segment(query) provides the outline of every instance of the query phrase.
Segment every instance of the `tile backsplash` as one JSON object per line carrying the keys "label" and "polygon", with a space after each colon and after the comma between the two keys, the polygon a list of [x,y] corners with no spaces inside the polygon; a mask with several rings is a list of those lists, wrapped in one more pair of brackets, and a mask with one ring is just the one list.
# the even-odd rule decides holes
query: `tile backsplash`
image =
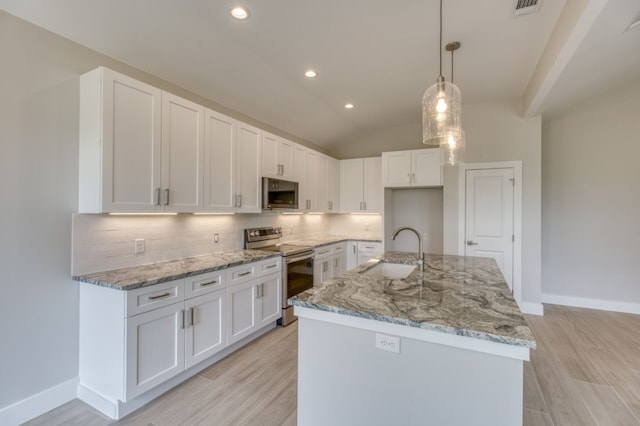
{"label": "tile backsplash", "polygon": [[[380,215],[290,215],[266,212],[261,214],[215,215],[170,215],[166,216],[138,215],[125,216],[113,215],[74,214],[73,219],[72,274],[82,274],[212,253],[243,248],[243,229],[248,228],[266,226],[282,226],[284,240],[307,238],[328,235],[378,236],[382,235]],[[135,239],[145,239],[145,252],[141,254],[134,254]],[[219,242],[215,244],[213,236],[219,233]]]}

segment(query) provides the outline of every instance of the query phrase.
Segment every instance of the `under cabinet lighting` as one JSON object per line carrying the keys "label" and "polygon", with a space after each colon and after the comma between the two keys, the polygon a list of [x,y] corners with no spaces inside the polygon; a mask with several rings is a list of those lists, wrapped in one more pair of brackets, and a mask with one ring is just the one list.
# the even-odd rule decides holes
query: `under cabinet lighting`
{"label": "under cabinet lighting", "polygon": [[226,216],[235,215],[235,212],[194,212],[193,215],[204,216]]}
{"label": "under cabinet lighting", "polygon": [[137,212],[139,213],[108,213],[109,215],[116,216],[174,216],[179,214],[177,213],[171,213],[167,212],[163,213],[143,213]]}
{"label": "under cabinet lighting", "polygon": [[307,70],[304,75],[309,78],[313,78],[317,76],[317,73],[313,70]]}
{"label": "under cabinet lighting", "polygon": [[346,103],[344,107],[347,109],[352,109],[354,108],[354,104],[350,103]]}

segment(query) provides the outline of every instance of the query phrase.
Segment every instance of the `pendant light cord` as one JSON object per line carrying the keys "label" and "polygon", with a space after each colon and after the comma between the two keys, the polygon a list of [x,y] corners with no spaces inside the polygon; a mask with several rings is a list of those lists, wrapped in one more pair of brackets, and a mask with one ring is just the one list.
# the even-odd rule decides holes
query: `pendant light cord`
{"label": "pendant light cord", "polygon": [[443,79],[442,70],[442,25],[443,15],[442,11],[443,7],[443,0],[440,0],[440,27],[439,38],[440,36],[439,43],[439,57],[440,61],[439,66],[439,75],[441,79]]}

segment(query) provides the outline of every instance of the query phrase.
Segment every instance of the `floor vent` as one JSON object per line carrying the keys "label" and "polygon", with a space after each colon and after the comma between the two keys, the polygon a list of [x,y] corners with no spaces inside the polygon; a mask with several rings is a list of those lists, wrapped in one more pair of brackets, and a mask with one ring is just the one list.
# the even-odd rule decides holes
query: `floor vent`
{"label": "floor vent", "polygon": [[515,9],[515,16],[519,16],[539,12],[542,0],[516,0]]}

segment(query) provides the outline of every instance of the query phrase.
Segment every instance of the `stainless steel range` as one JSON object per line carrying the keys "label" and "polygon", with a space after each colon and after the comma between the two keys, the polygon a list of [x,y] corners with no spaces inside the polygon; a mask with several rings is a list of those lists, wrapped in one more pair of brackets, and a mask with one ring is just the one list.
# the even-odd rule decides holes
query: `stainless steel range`
{"label": "stainless steel range", "polygon": [[278,252],[282,255],[285,261],[283,270],[282,309],[283,307],[282,317],[278,324],[286,326],[298,319],[293,313],[293,307],[287,305],[287,300],[291,297],[313,287],[313,263],[314,251],[313,247],[285,244],[281,243],[282,231],[281,227],[265,227],[261,228],[253,228],[245,229],[245,249],[255,249]]}

